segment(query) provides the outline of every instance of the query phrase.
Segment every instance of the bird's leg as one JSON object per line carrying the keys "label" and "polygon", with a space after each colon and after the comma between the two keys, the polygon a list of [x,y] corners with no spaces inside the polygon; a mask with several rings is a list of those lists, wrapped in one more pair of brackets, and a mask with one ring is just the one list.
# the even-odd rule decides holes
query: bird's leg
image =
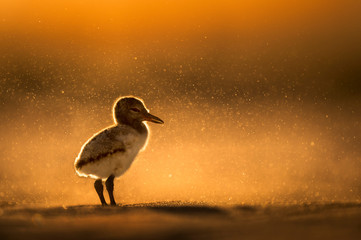
{"label": "bird's leg", "polygon": [[114,199],[113,193],[114,187],[114,175],[110,175],[106,181],[105,183],[107,191],[108,191],[111,205],[116,205],[116,203]]}
{"label": "bird's leg", "polygon": [[104,198],[103,191],[103,186],[102,181],[101,179],[97,179],[94,183],[94,186],[97,193],[100,199],[101,203],[103,206],[107,205],[107,204]]}

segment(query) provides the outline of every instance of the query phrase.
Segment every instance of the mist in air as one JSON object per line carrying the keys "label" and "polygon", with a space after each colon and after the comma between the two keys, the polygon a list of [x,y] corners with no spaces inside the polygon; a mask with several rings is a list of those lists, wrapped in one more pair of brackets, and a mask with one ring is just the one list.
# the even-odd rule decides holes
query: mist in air
{"label": "mist in air", "polygon": [[20,1],[5,1],[6,10],[0,10],[0,197],[1,201],[23,204],[57,205],[94,204],[99,202],[92,185],[94,181],[76,176],[73,165],[83,143],[96,132],[113,124],[112,111],[113,102],[120,96],[133,95],[142,98],[150,111],[165,121],[163,126],[150,125],[151,135],[146,150],[140,153],[130,169],[115,182],[115,197],[119,203],[134,203],[177,200],[203,202],[211,204],[276,204],[343,201],[361,201],[361,33],[360,16],[361,4],[357,1],[329,1],[318,0],[308,3],[296,1],[197,1],[126,1],[96,4],[79,1],[56,1],[52,4],[41,1],[30,2]]}

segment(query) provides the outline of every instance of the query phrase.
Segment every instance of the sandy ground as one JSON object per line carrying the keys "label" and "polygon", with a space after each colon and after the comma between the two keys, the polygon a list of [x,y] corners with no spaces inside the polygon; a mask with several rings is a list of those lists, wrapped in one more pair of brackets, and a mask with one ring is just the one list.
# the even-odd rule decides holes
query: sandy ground
{"label": "sandy ground", "polygon": [[33,208],[17,206],[11,206],[5,203],[0,209],[0,239],[6,239],[138,239],[361,239],[361,204],[350,203],[315,204],[280,206],[248,206],[244,205],[224,207],[176,202],[127,205],[112,207],[93,206],[89,205],[46,208]]}

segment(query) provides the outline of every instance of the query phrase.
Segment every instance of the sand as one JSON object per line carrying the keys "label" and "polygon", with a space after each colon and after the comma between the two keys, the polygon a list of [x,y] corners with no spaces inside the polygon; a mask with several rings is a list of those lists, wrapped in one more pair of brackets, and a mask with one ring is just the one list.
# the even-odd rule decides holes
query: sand
{"label": "sand", "polygon": [[103,207],[96,205],[86,205],[43,208],[39,207],[29,207],[5,204],[0,209],[0,239],[141,239],[361,239],[361,204],[355,203],[310,204],[296,205],[278,205],[256,206],[245,205],[231,206],[213,206],[197,203],[163,202],[159,203],[136,204],[111,207]]}

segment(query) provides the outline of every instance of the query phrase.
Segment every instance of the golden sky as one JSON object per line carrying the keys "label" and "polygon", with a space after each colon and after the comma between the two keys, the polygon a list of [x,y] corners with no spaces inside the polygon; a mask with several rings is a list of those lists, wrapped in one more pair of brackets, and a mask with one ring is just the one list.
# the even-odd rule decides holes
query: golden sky
{"label": "golden sky", "polygon": [[175,1],[153,0],[92,1],[68,0],[61,1],[57,0],[53,1],[36,0],[32,1],[22,0],[3,0],[0,11],[2,29],[41,34],[47,33],[54,34],[80,34],[85,33],[118,35],[117,34],[158,34],[171,33],[178,34],[202,30],[237,29],[251,32],[274,31],[286,28],[291,29],[322,25],[327,28],[331,24],[336,28],[338,23],[343,23],[346,16],[349,22],[350,15],[356,15],[360,6],[360,2],[351,0],[343,1],[334,1],[318,0],[314,1],[278,0],[274,1],[262,0],[253,1],[249,0],[232,1],[228,0],[219,1],[209,0],[190,1],[190,0]]}
{"label": "golden sky", "polygon": [[142,98],[150,110],[166,122],[162,127],[151,125],[152,134],[148,146],[125,175],[116,182],[116,198],[124,202],[140,202],[164,200],[193,200],[217,203],[311,201],[321,200],[360,199],[360,152],[361,52],[361,0],[326,1],[266,0],[179,1],[143,0],[85,1],[76,0],[50,1],[2,0],[0,8],[0,128],[0,196],[7,200],[56,204],[90,204],[98,201],[90,181],[76,176],[72,164],[84,142],[96,132],[112,124],[111,109],[114,100],[120,96],[132,94]]}

